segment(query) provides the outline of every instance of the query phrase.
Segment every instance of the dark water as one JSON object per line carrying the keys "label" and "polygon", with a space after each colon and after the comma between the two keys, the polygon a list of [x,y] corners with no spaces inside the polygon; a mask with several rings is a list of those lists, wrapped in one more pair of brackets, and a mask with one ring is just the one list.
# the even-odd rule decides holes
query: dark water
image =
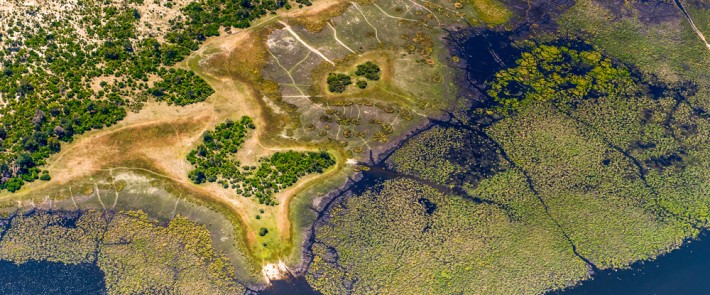
{"label": "dark water", "polygon": [[644,295],[651,294],[710,294],[710,239],[705,233],[699,240],[688,243],[681,248],[658,258],[654,261],[634,264],[631,269],[603,271],[595,275],[593,280],[587,281],[581,285],[564,291],[553,293],[563,295],[606,294]]}
{"label": "dark water", "polygon": [[458,54],[462,56],[467,62],[467,66],[466,71],[470,79],[469,81],[475,83],[482,83],[492,77],[497,72],[505,68],[513,66],[520,55],[520,50],[512,45],[514,37],[514,33],[510,32],[496,32],[489,31],[485,32],[477,32],[470,36],[467,36],[463,42],[459,43]]}
{"label": "dark water", "polygon": [[259,295],[321,295],[322,293],[315,291],[308,283],[304,277],[299,277],[286,280],[278,281],[273,281],[271,286],[267,289],[259,293]]}
{"label": "dark water", "polygon": [[11,262],[0,260],[0,294],[7,294],[18,295],[23,294],[32,295],[55,294],[105,294],[104,274],[96,265],[90,264],[71,265],[44,261],[39,262],[35,261],[30,261],[23,264],[17,265]]}

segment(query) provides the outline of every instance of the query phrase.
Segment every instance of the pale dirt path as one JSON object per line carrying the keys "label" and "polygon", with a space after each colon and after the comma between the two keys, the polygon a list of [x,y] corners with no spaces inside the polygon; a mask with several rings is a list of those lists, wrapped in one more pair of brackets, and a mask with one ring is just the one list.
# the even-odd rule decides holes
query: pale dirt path
{"label": "pale dirt path", "polygon": [[703,33],[699,30],[690,16],[685,9],[680,0],[674,0],[678,7],[684,15],[690,24],[692,28],[701,40],[704,43],[708,50],[710,50],[710,44],[706,39],[706,38]]}
{"label": "pale dirt path", "polygon": [[279,23],[283,25],[285,30],[287,31],[298,41],[305,47],[311,51],[316,54],[324,60],[332,65],[336,64],[317,49],[313,47],[306,42],[292,29],[290,25],[283,21],[279,21]]}
{"label": "pale dirt path", "polygon": [[376,40],[377,38],[378,43],[382,43],[383,42],[379,39],[378,32],[378,28],[373,25],[372,24],[364,13],[359,6],[355,2],[351,2],[352,5],[358,10],[370,27],[374,29]]}
{"label": "pale dirt path", "polygon": [[336,41],[339,44],[345,48],[352,53],[356,54],[355,53],[357,52],[354,51],[340,40],[337,35],[337,31],[335,27],[329,22],[328,25],[333,32],[333,37]]}

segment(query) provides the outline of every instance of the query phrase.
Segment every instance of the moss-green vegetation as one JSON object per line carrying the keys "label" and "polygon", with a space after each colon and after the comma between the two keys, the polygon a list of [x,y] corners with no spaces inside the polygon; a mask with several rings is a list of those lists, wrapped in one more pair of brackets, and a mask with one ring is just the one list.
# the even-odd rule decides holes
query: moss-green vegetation
{"label": "moss-green vegetation", "polygon": [[[650,259],[675,248],[707,226],[710,219],[708,132],[710,126],[703,105],[707,104],[706,80],[665,83],[647,74],[657,67],[641,64],[642,74],[610,57],[603,48],[557,40],[552,43],[529,46],[515,65],[488,79],[488,98],[500,104],[489,112],[496,120],[482,127],[464,111],[456,113],[451,123],[443,123],[415,136],[390,156],[385,166],[409,180],[393,179],[361,196],[352,197],[334,208],[317,232],[308,280],[326,294],[369,292],[384,294],[450,294],[473,293],[498,294],[536,294],[568,286],[589,277],[588,270],[626,267],[636,261]],[[694,65],[678,72],[676,77],[699,77]],[[695,57],[692,62],[703,63],[706,57]]]}
{"label": "moss-green vegetation", "polygon": [[497,0],[471,0],[467,2],[470,2],[474,9],[477,17],[477,19],[490,26],[494,26],[503,24],[509,21],[512,16],[512,14],[504,4]]}
{"label": "moss-green vegetation", "polygon": [[398,179],[387,181],[380,187],[376,187],[361,196],[352,197],[332,211],[332,217],[324,226],[319,228],[313,250],[315,255],[307,276],[308,281],[318,290],[325,294],[362,293],[392,294],[533,294],[554,286],[560,286],[587,276],[585,264],[575,257],[566,241],[562,237],[552,221],[546,218],[542,207],[528,189],[520,174],[508,173],[490,180],[481,186],[481,192],[491,191],[487,197],[512,198],[527,209],[527,214],[518,221],[511,221],[504,212],[492,205],[480,204],[454,196],[444,195],[435,189],[410,180]]}
{"label": "moss-green vegetation", "polygon": [[374,81],[378,81],[380,78],[380,70],[379,66],[371,61],[369,61],[365,63],[357,66],[357,69],[355,73],[357,76],[364,77],[369,80]]}
{"label": "moss-green vegetation", "polygon": [[472,188],[481,180],[490,176],[500,169],[506,166],[490,140],[481,135],[465,129],[452,126],[447,128],[437,126],[409,140],[388,159],[388,167],[400,173],[413,176],[442,185],[454,185]]}
{"label": "moss-green vegetation", "polygon": [[217,182],[227,188],[232,187],[237,193],[246,197],[255,196],[261,204],[276,205],[276,201],[272,198],[274,194],[296,183],[300,177],[313,173],[321,173],[327,168],[335,165],[335,160],[328,152],[299,152],[291,151],[274,153],[272,156],[259,159],[259,166],[248,166],[240,167],[240,163],[234,158],[245,139],[249,130],[256,128],[250,117],[244,117],[238,122],[228,121],[217,126],[214,131],[206,131],[203,135],[203,143],[188,154],[187,159],[196,168],[189,173],[189,177],[194,183]]}
{"label": "moss-green vegetation", "polygon": [[[708,73],[707,69],[710,65],[708,50],[694,32],[679,10],[662,18],[650,16],[651,21],[637,9],[645,9],[647,13],[654,10],[654,2],[636,6],[626,5],[613,7],[597,1],[582,0],[560,17],[561,30],[564,34],[577,35],[605,50],[615,57],[638,68],[643,72],[657,77],[667,83],[690,81],[708,86]],[[683,4],[690,12],[696,23],[706,35],[710,28],[707,24],[710,17],[708,9],[696,8],[692,1]]]}
{"label": "moss-green vegetation", "polygon": [[516,61],[517,66],[497,73],[488,93],[506,111],[514,111],[526,104],[536,101],[550,101],[556,104],[568,104],[582,100],[588,99],[592,96],[614,96],[628,93],[633,85],[629,72],[625,67],[614,66],[610,58],[603,57],[601,53],[591,50],[577,50],[564,46],[541,45],[528,52],[524,52],[521,58]]}
{"label": "moss-green vegetation", "polygon": [[165,228],[138,210],[107,215],[97,211],[86,211],[72,215],[37,212],[27,216],[17,216],[12,219],[10,228],[0,242],[0,258],[20,263],[30,260],[44,260],[67,263],[96,263],[105,274],[106,287],[109,294],[164,293],[175,293],[186,294],[206,292],[212,294],[230,293],[235,294],[245,292],[245,287],[233,280],[234,268],[225,257],[214,251],[208,229],[177,215]]}
{"label": "moss-green vegetation", "polygon": [[329,73],[327,80],[328,88],[330,92],[335,93],[341,93],[345,91],[350,84],[352,84],[352,80],[350,76],[345,74],[339,73]]}
{"label": "moss-green vegetation", "polygon": [[[647,182],[645,174],[640,174],[636,162],[638,158],[619,150],[591,127],[544,103],[538,103],[528,107],[519,115],[496,124],[490,131],[493,137],[498,140],[512,162],[527,173],[531,184],[549,209],[550,216],[556,220],[574,243],[579,253],[601,268],[624,267],[637,260],[649,259],[679,245],[684,238],[697,234],[690,220],[669,214],[668,209],[659,204],[659,196],[654,186]],[[598,127],[612,130],[617,127],[605,122]]]}
{"label": "moss-green vegetation", "polygon": [[[560,18],[563,31],[584,36],[590,42],[639,69],[644,78],[653,82],[657,88],[655,96],[609,101],[602,104],[585,106],[588,111],[575,113],[578,117],[636,158],[646,175],[647,182],[657,191],[657,203],[675,216],[684,218],[691,222],[708,226],[708,193],[698,193],[707,188],[708,150],[708,124],[706,111],[710,105],[710,86],[707,69],[710,65],[710,57],[706,48],[679,11],[666,17],[650,21],[640,10],[652,11],[652,4],[616,8],[593,1],[581,1]],[[683,2],[684,6],[689,12],[702,31],[707,32],[710,12],[692,3]]]}

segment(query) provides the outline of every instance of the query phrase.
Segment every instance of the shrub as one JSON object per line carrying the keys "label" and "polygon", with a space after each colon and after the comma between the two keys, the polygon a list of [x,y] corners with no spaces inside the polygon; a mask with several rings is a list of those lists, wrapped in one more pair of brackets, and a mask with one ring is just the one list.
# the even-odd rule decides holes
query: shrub
{"label": "shrub", "polygon": [[335,93],[341,93],[346,90],[348,85],[352,84],[351,77],[345,74],[339,73],[329,73],[327,81],[329,87],[329,91]]}

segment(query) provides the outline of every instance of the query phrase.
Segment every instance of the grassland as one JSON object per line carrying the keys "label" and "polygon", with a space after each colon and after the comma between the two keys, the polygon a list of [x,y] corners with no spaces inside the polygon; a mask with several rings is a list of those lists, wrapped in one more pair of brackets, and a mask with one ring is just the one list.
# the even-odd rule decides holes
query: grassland
{"label": "grassland", "polygon": [[470,2],[474,9],[478,18],[484,23],[490,26],[494,26],[504,24],[510,20],[512,13],[508,10],[504,4],[499,1],[495,0],[471,0]]}

